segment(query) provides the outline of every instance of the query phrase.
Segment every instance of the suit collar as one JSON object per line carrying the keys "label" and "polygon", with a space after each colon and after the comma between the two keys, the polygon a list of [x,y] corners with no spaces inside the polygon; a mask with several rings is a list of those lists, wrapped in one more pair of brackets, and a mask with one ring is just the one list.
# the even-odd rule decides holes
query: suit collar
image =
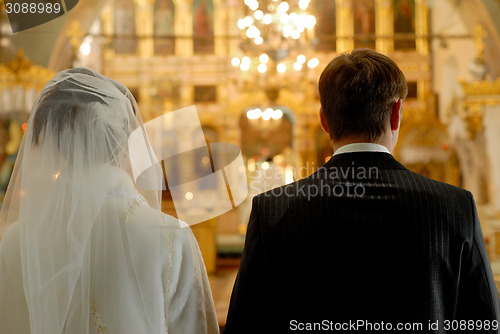
{"label": "suit collar", "polygon": [[382,152],[347,152],[349,153],[344,153],[333,156],[323,167],[328,169],[333,167],[350,166],[354,165],[358,167],[376,167],[380,169],[393,170],[403,170],[407,169],[390,154]]}
{"label": "suit collar", "polygon": [[374,143],[353,143],[342,146],[335,151],[334,156],[338,155],[339,154],[357,152],[380,152],[389,153],[390,155],[390,151],[384,146],[380,144]]}

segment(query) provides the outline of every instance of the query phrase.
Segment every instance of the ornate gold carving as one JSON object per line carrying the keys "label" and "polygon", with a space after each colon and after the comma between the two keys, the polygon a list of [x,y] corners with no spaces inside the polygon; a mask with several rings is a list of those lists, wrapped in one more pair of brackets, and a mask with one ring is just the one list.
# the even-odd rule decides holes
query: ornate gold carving
{"label": "ornate gold carving", "polygon": [[338,19],[336,23],[337,35],[337,43],[336,48],[339,53],[352,50],[354,47],[354,41],[351,36],[354,36],[354,23],[353,25],[354,18],[352,9],[353,5],[351,0],[336,0],[337,14]]}
{"label": "ornate gold carving", "polygon": [[82,42],[83,38],[85,34],[81,27],[81,25],[79,21],[78,20],[74,20],[71,24],[69,29],[66,32],[66,37],[67,35],[70,39],[70,43],[73,48],[73,50],[78,50]]}
{"label": "ornate gold carving", "polygon": [[[483,107],[489,105],[500,105],[500,78],[494,81],[479,81],[467,82],[462,79],[458,79],[466,95],[464,99],[464,108],[459,110],[457,113],[466,123],[471,138],[475,138],[476,134],[483,130]],[[480,34],[480,28],[477,33]]]}
{"label": "ornate gold carving", "polygon": [[[415,32],[417,36],[424,36],[428,35],[429,31],[429,10],[427,0],[416,0],[416,30]],[[429,42],[427,37],[416,37],[416,49],[419,53],[424,54],[429,54],[430,50],[429,47]]]}
{"label": "ornate gold carving", "polygon": [[46,68],[33,64],[28,58],[24,56],[24,52],[21,48],[17,53],[17,57],[11,61],[5,64],[0,64],[0,90],[6,87],[11,88],[19,85],[25,88],[33,87],[40,91],[45,85],[55,74],[55,72]]}
{"label": "ornate gold carving", "polygon": [[488,35],[484,28],[482,24],[477,24],[475,27],[475,42],[477,54],[477,58],[481,63],[484,59],[484,53],[485,45],[484,40]]}
{"label": "ornate gold carving", "polygon": [[480,133],[483,129],[483,116],[482,105],[477,103],[473,103],[467,104],[466,102],[466,107],[462,109],[458,114],[461,118],[465,121],[469,135],[473,140],[479,132]]}
{"label": "ornate gold carving", "polygon": [[[500,95],[500,78],[496,79],[498,80],[492,81],[481,81],[467,82],[460,78],[459,81],[466,95],[471,95],[475,96],[482,95]],[[500,96],[496,100],[500,101]]]}

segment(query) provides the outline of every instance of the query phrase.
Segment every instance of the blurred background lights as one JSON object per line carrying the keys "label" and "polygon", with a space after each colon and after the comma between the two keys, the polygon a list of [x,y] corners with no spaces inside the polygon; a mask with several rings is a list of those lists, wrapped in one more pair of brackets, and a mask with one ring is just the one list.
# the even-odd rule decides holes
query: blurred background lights
{"label": "blurred background lights", "polygon": [[319,64],[320,63],[318,58],[314,58],[308,61],[308,67],[312,69],[316,68]]}

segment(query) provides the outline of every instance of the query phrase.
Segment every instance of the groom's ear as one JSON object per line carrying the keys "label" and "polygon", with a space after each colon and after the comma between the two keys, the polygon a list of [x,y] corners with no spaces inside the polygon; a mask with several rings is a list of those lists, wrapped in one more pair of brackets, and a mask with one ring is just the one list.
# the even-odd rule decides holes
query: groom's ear
{"label": "groom's ear", "polygon": [[402,108],[403,100],[400,98],[392,104],[392,107],[390,121],[390,126],[392,131],[395,131],[399,129],[401,123],[402,113]]}
{"label": "groom's ear", "polygon": [[320,107],[319,113],[321,125],[322,129],[328,134],[330,135],[330,130],[326,121],[326,120],[322,107]]}

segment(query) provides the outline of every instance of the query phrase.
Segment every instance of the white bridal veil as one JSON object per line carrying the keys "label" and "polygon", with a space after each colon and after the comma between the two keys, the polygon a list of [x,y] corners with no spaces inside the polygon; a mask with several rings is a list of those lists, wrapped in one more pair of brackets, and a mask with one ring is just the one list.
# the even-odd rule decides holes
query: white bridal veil
{"label": "white bridal veil", "polygon": [[[127,221],[130,215],[145,206],[160,209],[160,192],[156,190],[145,190],[137,188],[132,174],[127,141],[132,130],[141,129],[143,145],[148,151],[140,157],[151,159],[147,163],[153,167],[141,177],[146,177],[151,189],[161,189],[162,174],[150,145],[134,98],[126,87],[87,68],[78,68],[60,72],[45,86],[33,109],[21,146],[1,213],[0,234],[18,233],[23,286],[32,334],[75,334],[92,332],[93,325],[99,333],[107,333],[107,328],[102,319],[120,319],[111,334],[136,333],[164,333],[168,312],[160,314],[158,310],[167,309],[169,292],[163,291],[167,301],[154,297],[157,276],[170,280],[172,261],[164,274],[148,272],[149,268],[162,268],[164,259],[172,257],[171,242],[164,218],[157,209],[148,211],[146,220],[139,222],[147,225],[145,237],[140,237]],[[162,248],[160,234],[166,235],[170,247]],[[149,257],[138,257],[139,253]]]}

